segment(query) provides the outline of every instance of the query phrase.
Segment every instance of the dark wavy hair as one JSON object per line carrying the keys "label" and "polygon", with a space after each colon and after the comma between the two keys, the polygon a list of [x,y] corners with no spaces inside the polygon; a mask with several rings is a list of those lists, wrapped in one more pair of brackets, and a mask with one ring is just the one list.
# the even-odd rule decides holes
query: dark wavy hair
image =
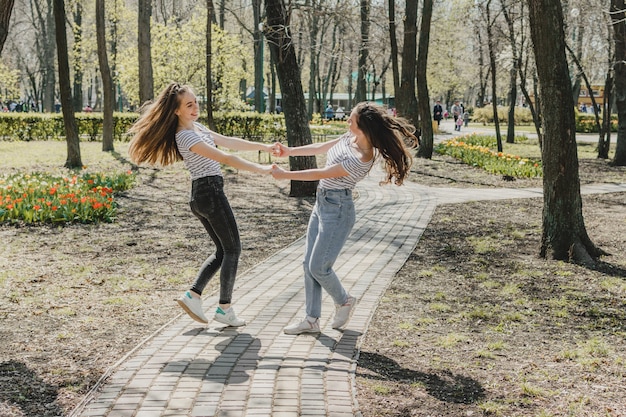
{"label": "dark wavy hair", "polygon": [[177,147],[175,137],[178,124],[178,116],[174,113],[180,105],[181,96],[189,92],[193,93],[191,87],[172,82],[160,93],[154,102],[145,104],[141,110],[141,116],[128,131],[134,135],[129,146],[129,157],[137,164],[145,162],[153,165],[157,164],[166,166],[183,159]]}
{"label": "dark wavy hair", "polygon": [[409,151],[409,147],[414,148],[418,143],[418,139],[415,135],[415,127],[403,118],[389,115],[384,107],[368,102],[361,102],[355,106],[356,122],[358,127],[368,139],[379,155],[383,158],[385,170],[387,175],[384,184],[392,182],[396,185],[401,185],[408,175],[412,162],[412,157]]}

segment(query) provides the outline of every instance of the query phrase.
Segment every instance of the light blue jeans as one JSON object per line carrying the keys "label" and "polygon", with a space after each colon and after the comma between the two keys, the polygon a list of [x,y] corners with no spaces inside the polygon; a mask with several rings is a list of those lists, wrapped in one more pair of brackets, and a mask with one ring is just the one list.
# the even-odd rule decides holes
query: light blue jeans
{"label": "light blue jeans", "polygon": [[355,211],[352,196],[352,191],[348,189],[336,190],[317,189],[316,203],[312,211],[308,226],[304,260],[303,259],[306,304],[306,314],[311,317],[317,318],[321,317],[322,288],[327,291],[336,304],[344,304],[347,300],[348,294],[332,268],[355,223]]}

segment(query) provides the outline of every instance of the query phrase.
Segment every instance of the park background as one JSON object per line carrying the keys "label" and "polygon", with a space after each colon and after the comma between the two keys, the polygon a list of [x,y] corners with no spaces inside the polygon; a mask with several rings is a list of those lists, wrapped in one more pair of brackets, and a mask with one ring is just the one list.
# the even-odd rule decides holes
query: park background
{"label": "park background", "polygon": [[[160,171],[137,167],[126,161],[126,140],[116,141],[103,153],[106,118],[104,77],[98,60],[94,3],[77,1],[2,1],[2,13],[14,6],[2,52],[0,90],[3,103],[22,102],[22,114],[2,114],[3,123],[19,125],[24,117],[61,117],[63,125],[53,122],[51,137],[68,141],[65,110],[97,127],[93,142],[88,132],[80,131],[79,165],[61,141],[22,142],[23,127],[10,134],[3,126],[2,170],[5,175],[34,173],[67,175],[62,163],[88,171],[122,177],[130,169],[136,187],[116,195],[117,213],[110,222],[28,225],[21,220],[3,225],[3,295],[2,412],[11,415],[67,415],[98,377],[127,350],[174,314],[170,301],[194,266],[182,267],[202,244],[185,212],[186,176],[180,166]],[[359,386],[362,409],[375,415],[425,415],[436,410],[442,415],[624,415],[620,394],[623,390],[624,256],[623,219],[624,193],[613,196],[584,200],[586,223],[594,241],[611,255],[595,268],[538,258],[541,232],[541,203],[533,202],[443,207],[403,274],[415,288],[400,280],[391,289],[363,346]],[[540,141],[524,141],[524,131],[542,133],[529,107],[538,95],[526,2],[485,1],[417,2],[309,2],[282,3],[288,13],[307,131],[323,138],[338,134],[345,126],[323,122],[325,104],[350,106],[361,100],[376,100],[417,121],[427,145],[450,130],[428,133],[431,119],[414,102],[427,78],[427,110],[438,97],[448,108],[459,99],[479,122],[480,108],[487,104],[485,120],[497,137],[496,110],[506,129],[506,152],[519,157],[541,159]],[[135,110],[171,79],[194,85],[204,106],[208,124],[234,112],[243,120],[265,117],[285,123],[275,106],[284,100],[269,41],[267,2],[124,1],[94,2],[105,7],[105,33],[109,63],[108,98],[115,121],[136,116]],[[617,158],[611,139],[611,110],[605,87],[621,61],[614,59],[616,31],[605,1],[539,2],[563,7],[560,25],[569,48],[567,80],[574,105],[592,91],[601,111],[571,116],[579,124],[598,128],[598,146],[578,144],[581,182],[623,183],[624,169],[610,163]],[[305,197],[290,199],[293,189],[259,182],[243,173],[229,172],[241,222],[250,246],[246,257],[249,266],[301,234],[310,208]],[[503,180],[508,174],[484,172],[437,152],[416,161],[413,180],[432,185],[494,187],[541,186],[541,178]],[[173,233],[164,233],[164,224],[146,224],[145,200],[148,191],[152,202],[164,202],[176,222]],[[68,71],[59,71],[54,13],[63,3]],[[250,201],[280,213],[268,227]],[[428,61],[408,59],[428,33]],[[138,225],[148,226],[147,247],[136,253]],[[474,385],[455,384],[458,375],[481,381],[480,390]],[[399,62],[395,63],[390,33],[397,33]],[[182,231],[197,240],[190,243],[175,237]],[[421,23],[433,5],[430,25]],[[524,123],[515,124],[515,114],[522,112]],[[210,32],[212,52],[207,54],[207,36]],[[467,249],[471,262],[459,255]],[[206,19],[215,23],[206,32]],[[389,20],[390,5],[397,9]]]}

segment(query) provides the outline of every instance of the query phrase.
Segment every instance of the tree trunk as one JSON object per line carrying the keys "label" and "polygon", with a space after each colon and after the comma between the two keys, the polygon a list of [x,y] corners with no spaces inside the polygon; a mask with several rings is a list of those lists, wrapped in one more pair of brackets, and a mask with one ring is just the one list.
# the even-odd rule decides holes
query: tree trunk
{"label": "tree trunk", "polygon": [[66,17],[63,0],[54,0],[53,4],[53,8],[56,30],[56,38],[58,62],[59,83],[67,146],[68,153],[65,167],[70,168],[77,168],[82,167],[78,131],[72,106],[72,96],[70,78],[68,51],[65,20]]}
{"label": "tree trunk", "polygon": [[[605,159],[609,159],[609,154],[611,138],[612,121],[613,79],[613,72],[610,68],[605,79],[604,96],[602,108],[603,109],[602,114],[603,119],[598,144],[598,158]],[[611,65],[614,61],[614,54],[612,54],[610,59]]]}
{"label": "tree trunk", "polygon": [[495,50],[493,28],[494,23],[491,19],[491,0],[488,0],[485,7],[486,15],[486,27],[488,39],[488,44],[490,64],[491,79],[492,97],[492,106],[497,143],[497,148],[498,152],[502,152],[503,150],[502,140],[499,121],[497,105],[497,78],[496,69]]}
{"label": "tree trunk", "polygon": [[212,73],[212,25],[216,22],[214,10],[213,0],[207,0],[207,10],[206,33],[206,88],[207,110],[207,123],[210,129],[215,129],[215,123],[213,113],[213,99],[212,94],[213,90]]}
{"label": "tree trunk", "polygon": [[543,120],[544,140],[542,149],[544,204],[542,218],[542,239],[540,252],[541,256],[562,260],[568,259],[589,265],[604,252],[595,246],[588,236],[583,219],[575,133],[574,102],[571,92],[570,77],[565,51],[565,41],[563,17],[560,0],[529,0],[530,25],[540,86],[540,92]]}
{"label": "tree trunk", "polygon": [[390,43],[391,53],[392,69],[394,93],[393,94],[397,96],[399,89],[400,84],[399,79],[398,48],[396,32],[395,13],[395,0],[388,0],[389,14],[389,29]]}
{"label": "tree trunk", "polygon": [[417,22],[418,0],[407,0],[404,23],[404,40],[402,56],[402,66],[400,83],[400,87],[396,94],[396,101],[397,113],[407,119],[416,126],[419,118],[417,107],[417,100],[415,94],[416,64]]}
{"label": "tree trunk", "polygon": [[47,0],[47,8],[45,16],[41,16],[42,28],[48,28],[44,30],[44,39],[42,42],[44,49],[42,52],[43,64],[43,88],[42,101],[44,112],[51,112],[55,111],[55,92],[56,84],[55,55],[56,43],[54,33],[56,33],[55,26],[55,19],[53,15],[53,9],[52,0]]}
{"label": "tree trunk", "polygon": [[616,104],[618,116],[618,129],[615,155],[612,163],[617,166],[626,166],[626,0],[611,0],[611,6],[610,15],[614,26],[615,56],[614,75]]}
{"label": "tree trunk", "polygon": [[0,56],[5,42],[8,34],[9,25],[14,4],[14,0],[0,0]]}
{"label": "tree trunk", "polygon": [[108,61],[105,18],[105,0],[96,0],[96,28],[97,44],[99,68],[102,75],[103,91],[103,128],[102,151],[114,151],[114,146],[113,140],[114,136],[114,122],[113,115],[115,100],[115,96],[114,85]]}
{"label": "tree trunk", "polygon": [[[577,91],[580,91],[580,81],[581,79],[585,81],[586,87],[590,97],[594,111],[594,119],[600,136],[604,135],[602,131],[603,128],[598,111],[597,110],[599,107],[596,101],[591,84],[589,81],[579,60],[571,49],[566,45],[566,49],[570,54],[574,63],[578,69],[577,82],[579,86]],[[577,105],[577,98],[579,94],[578,92],[577,95],[573,95],[575,105]]]}
{"label": "tree trunk", "polygon": [[[516,67],[519,74],[520,83],[520,87],[522,94],[531,113],[540,148],[543,141],[543,138],[541,128],[541,116],[539,112],[539,98],[537,94],[534,95],[535,99],[535,105],[532,101],[526,85],[526,80],[529,78],[528,73],[529,52],[526,53],[525,59],[523,59],[526,43],[526,37],[525,32],[523,29],[519,36],[521,46],[518,53],[513,53],[517,58],[517,62]],[[520,16],[525,17],[524,6],[525,2],[520,2]]]}
{"label": "tree trunk", "polygon": [[421,124],[421,132],[420,145],[417,153],[418,157],[431,159],[433,151],[433,133],[431,111],[427,80],[427,66],[429,42],[429,36],[432,16],[433,0],[423,0],[422,19],[420,27],[419,49],[417,63],[417,75],[418,105]]}
{"label": "tree trunk", "polygon": [[510,87],[508,120],[507,131],[507,136],[506,143],[514,143],[515,135],[515,109],[517,98],[517,74],[518,56],[513,18],[509,15],[508,5],[503,2],[501,6],[508,28],[509,42],[512,49],[512,62],[513,66],[510,72]]}
{"label": "tree trunk", "polygon": [[[308,117],[301,81],[300,69],[297,63],[295,50],[289,29],[289,21],[283,0],[266,0],[265,4],[267,20],[267,25],[264,29],[269,45],[272,60],[275,64],[282,96],[283,111],[285,116],[288,146],[300,146],[312,143]],[[290,195],[298,197],[315,195],[318,181],[291,181],[291,188]],[[314,156],[307,157],[290,157],[290,170],[298,170],[316,168],[316,160]]]}
{"label": "tree trunk", "polygon": [[139,94],[140,104],[150,101],[154,98],[153,73],[151,58],[151,31],[150,27],[152,12],[152,0],[139,0],[138,5],[138,67],[140,76],[139,79]]}
{"label": "tree trunk", "polygon": [[361,0],[360,3],[361,29],[361,35],[358,62],[358,69],[357,84],[355,98],[355,102],[358,103],[366,100],[367,92],[367,87],[366,82],[368,74],[367,73],[367,62],[369,51],[369,32],[370,20],[369,15],[371,7],[371,0]]}
{"label": "tree trunk", "polygon": [[74,58],[73,63],[73,103],[74,111],[79,112],[83,109],[83,92],[82,88],[83,78],[82,47],[83,42],[82,39],[82,17],[83,11],[82,4],[79,0],[75,5],[76,8],[74,14],[73,12],[74,23],[72,30],[74,37],[73,54]]}
{"label": "tree trunk", "polygon": [[[485,67],[484,48],[482,40],[481,29],[478,24],[476,27],[476,35],[478,42],[478,58],[479,80],[479,90],[477,98],[477,107],[481,108],[485,106],[486,100],[486,96],[487,82],[488,74],[485,74]],[[446,106],[448,103],[446,101]]]}
{"label": "tree trunk", "polygon": [[219,3],[219,26],[222,31],[224,30],[225,20],[225,11],[226,7],[225,6],[226,0],[221,0]]}
{"label": "tree trunk", "polygon": [[254,55],[254,85],[255,89],[254,94],[254,101],[255,111],[258,113],[264,113],[264,92],[263,65],[264,61],[263,54],[263,34],[259,28],[259,24],[261,21],[261,0],[252,0],[254,26],[253,27]]}
{"label": "tree trunk", "polygon": [[316,87],[316,81],[319,71],[318,65],[319,63],[316,52],[318,49],[317,40],[319,28],[319,21],[316,1],[314,0],[312,2],[308,2],[310,9],[310,13],[308,13],[309,35],[309,40],[310,44],[309,51],[309,79],[307,111],[310,120],[314,113],[318,112],[322,114],[326,106],[322,103],[317,106],[315,106],[318,91]]}

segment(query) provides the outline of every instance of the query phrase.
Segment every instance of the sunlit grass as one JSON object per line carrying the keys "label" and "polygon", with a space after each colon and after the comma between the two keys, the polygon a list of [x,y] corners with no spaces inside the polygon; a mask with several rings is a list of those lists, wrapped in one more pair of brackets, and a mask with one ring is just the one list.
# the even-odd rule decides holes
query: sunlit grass
{"label": "sunlit grass", "polygon": [[444,348],[452,348],[461,343],[467,340],[467,337],[463,335],[455,333],[450,333],[450,334],[440,337],[436,340],[438,345]]}
{"label": "sunlit grass", "polygon": [[[62,168],[67,158],[67,143],[62,141],[12,142],[6,142],[0,141],[0,156],[6,168],[12,168],[18,170],[30,170],[34,167]],[[80,146],[81,158],[83,165],[89,167],[96,164],[100,169],[118,168],[120,163],[130,165],[127,154],[129,144],[125,142],[114,142],[114,152],[102,152],[102,142],[81,142]]]}

